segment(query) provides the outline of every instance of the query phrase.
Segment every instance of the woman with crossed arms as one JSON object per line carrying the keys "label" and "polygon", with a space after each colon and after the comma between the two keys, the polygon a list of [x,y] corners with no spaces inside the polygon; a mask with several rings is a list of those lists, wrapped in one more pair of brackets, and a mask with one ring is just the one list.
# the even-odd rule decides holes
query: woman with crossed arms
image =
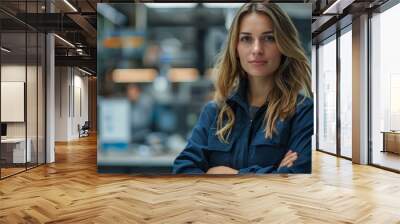
{"label": "woman with crossed arms", "polygon": [[176,158],[173,165],[173,174],[230,174],[263,173],[311,173],[311,139],[313,132],[313,103],[311,90],[310,65],[299,40],[298,33],[289,16],[274,3],[247,3],[240,8],[233,21],[224,47],[215,66],[217,80],[215,85],[216,93],[213,101],[207,103],[202,111],[185,148]]}

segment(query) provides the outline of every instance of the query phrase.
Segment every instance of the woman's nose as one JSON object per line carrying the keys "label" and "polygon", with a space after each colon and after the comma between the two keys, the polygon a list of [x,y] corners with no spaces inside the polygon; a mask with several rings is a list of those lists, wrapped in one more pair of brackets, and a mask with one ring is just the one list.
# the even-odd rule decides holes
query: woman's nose
{"label": "woman's nose", "polygon": [[252,48],[252,53],[255,54],[263,54],[263,48],[261,42],[259,40],[255,40],[257,41],[254,41]]}

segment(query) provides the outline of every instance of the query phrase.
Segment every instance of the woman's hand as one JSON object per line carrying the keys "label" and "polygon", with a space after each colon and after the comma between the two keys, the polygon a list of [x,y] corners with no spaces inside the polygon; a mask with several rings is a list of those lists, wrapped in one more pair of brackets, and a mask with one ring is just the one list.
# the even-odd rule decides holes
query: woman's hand
{"label": "woman's hand", "polygon": [[[215,167],[209,168],[206,174],[238,174],[238,170],[236,170],[226,166],[219,166]],[[290,150],[285,154],[285,156],[278,167],[291,167],[296,159],[298,158],[297,153]]]}
{"label": "woman's hand", "polygon": [[288,168],[292,166],[294,162],[298,157],[297,156],[297,152],[294,152],[290,150],[285,154],[285,156],[281,162],[279,166],[280,167],[288,167]]}
{"label": "woman's hand", "polygon": [[216,166],[218,167],[213,167],[209,169],[208,170],[206,174],[238,174],[238,170],[236,170],[226,166]]}

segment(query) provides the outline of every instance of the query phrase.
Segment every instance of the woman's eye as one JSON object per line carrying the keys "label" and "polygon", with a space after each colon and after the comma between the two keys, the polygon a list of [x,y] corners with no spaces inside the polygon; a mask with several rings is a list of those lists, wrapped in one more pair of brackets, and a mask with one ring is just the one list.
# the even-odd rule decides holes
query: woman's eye
{"label": "woman's eye", "polygon": [[251,37],[247,36],[244,36],[240,38],[240,41],[243,42],[251,42]]}
{"label": "woman's eye", "polygon": [[274,36],[270,35],[266,36],[262,39],[266,42],[271,42],[275,41],[275,40]]}

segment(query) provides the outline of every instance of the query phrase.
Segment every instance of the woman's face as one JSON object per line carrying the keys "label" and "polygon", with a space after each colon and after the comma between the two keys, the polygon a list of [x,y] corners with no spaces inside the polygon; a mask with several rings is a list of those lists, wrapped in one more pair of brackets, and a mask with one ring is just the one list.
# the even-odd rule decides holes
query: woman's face
{"label": "woman's face", "polygon": [[278,49],[273,34],[273,24],[271,20],[267,15],[256,13],[250,13],[243,17],[239,25],[239,37],[237,47],[237,53],[242,67],[249,76],[258,77],[271,77],[278,68],[280,64],[282,54]]}

